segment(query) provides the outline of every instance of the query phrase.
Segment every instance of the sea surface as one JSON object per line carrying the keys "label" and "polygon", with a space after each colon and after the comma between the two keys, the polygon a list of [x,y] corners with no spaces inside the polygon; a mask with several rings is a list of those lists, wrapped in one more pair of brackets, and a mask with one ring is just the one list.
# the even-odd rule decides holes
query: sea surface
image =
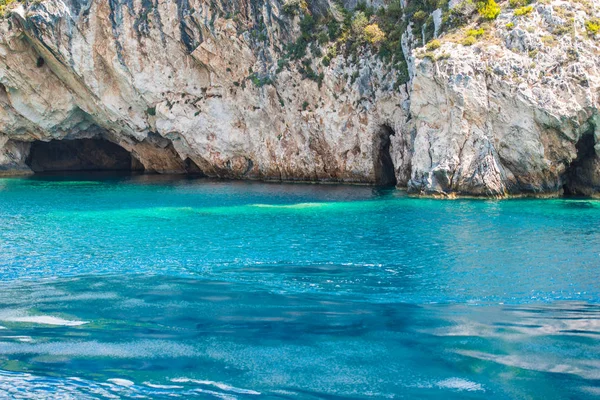
{"label": "sea surface", "polygon": [[436,200],[412,198],[398,190],[356,186],[229,182],[161,176],[61,175],[0,180],[0,399],[235,398],[324,399],[369,398],[468,399],[584,399],[600,397],[600,202],[586,199],[524,200]]}

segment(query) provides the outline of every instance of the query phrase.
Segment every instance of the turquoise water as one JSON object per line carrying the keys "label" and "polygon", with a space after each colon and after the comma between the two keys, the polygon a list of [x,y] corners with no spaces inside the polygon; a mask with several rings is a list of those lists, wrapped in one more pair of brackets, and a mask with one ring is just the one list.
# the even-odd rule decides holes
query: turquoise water
{"label": "turquoise water", "polygon": [[72,176],[0,180],[0,398],[279,398],[572,399],[600,397],[600,202],[587,200],[446,201],[408,198],[402,191],[346,186],[241,183],[154,176]]}

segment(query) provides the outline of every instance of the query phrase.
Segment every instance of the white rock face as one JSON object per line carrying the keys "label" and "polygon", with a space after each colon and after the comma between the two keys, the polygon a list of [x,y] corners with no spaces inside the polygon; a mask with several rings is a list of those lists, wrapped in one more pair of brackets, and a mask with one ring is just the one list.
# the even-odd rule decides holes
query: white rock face
{"label": "white rock face", "polygon": [[[405,89],[393,90],[396,73],[387,69],[374,57],[367,54],[351,66],[339,56],[327,67],[321,84],[303,77],[295,65],[276,74],[272,84],[262,82],[275,74],[289,28],[297,29],[297,24],[281,14],[279,2],[264,1],[261,7],[250,1],[224,2],[216,8],[204,0],[181,2],[160,1],[156,7],[141,1],[70,3],[57,0],[44,2],[27,10],[17,9],[11,18],[0,23],[0,101],[1,165],[5,172],[26,171],[27,143],[38,140],[103,137],[125,148],[150,171],[164,173],[185,173],[185,160],[190,160],[207,176],[235,178],[315,181],[376,182],[374,149],[383,126],[401,130],[407,118],[408,106],[402,107],[409,95]],[[264,30],[257,32],[256,21],[264,21]],[[315,56],[313,68],[321,61]]]}
{"label": "white rock face", "polygon": [[[600,161],[592,149],[600,134],[597,129],[600,79],[599,41],[585,34],[584,22],[591,13],[578,3],[559,1],[537,6],[529,16],[517,18],[505,10],[489,30],[488,36],[469,48],[441,36],[442,47],[434,52],[435,62],[418,50],[407,58],[411,83],[397,86],[399,73],[366,50],[354,61],[338,56],[326,67],[321,65],[322,55],[311,54],[312,70],[322,72],[321,78],[307,79],[306,67],[291,61],[285,67],[283,47],[299,36],[298,18],[283,14],[280,0],[188,1],[119,0],[115,1],[49,0],[16,10],[10,18],[0,21],[0,175],[30,172],[28,161],[30,142],[100,137],[123,146],[148,172],[177,173],[200,170],[207,176],[250,179],[389,183],[390,167],[398,183],[416,194],[449,196],[458,195],[502,196],[523,194],[554,195],[564,190],[594,195],[600,188]],[[407,55],[417,44],[409,31],[401,42]],[[333,1],[310,2],[312,7],[328,10]],[[574,21],[572,34],[557,34],[568,21]],[[513,19],[513,30],[504,26]]]}
{"label": "white rock face", "polygon": [[442,11],[441,9],[437,9],[433,11],[432,16],[433,21],[434,25],[434,38],[437,38],[439,35],[442,23]]}
{"label": "white rock face", "polygon": [[[538,5],[528,17],[513,17],[511,11],[505,11],[494,24],[490,36],[469,47],[442,40],[442,47],[435,52],[436,63],[431,57],[417,58],[411,96],[411,113],[417,132],[414,143],[410,187],[419,193],[438,195],[456,194],[500,197],[519,194],[556,195],[564,192],[592,195],[600,189],[600,165],[594,146],[600,135],[598,124],[598,105],[600,98],[600,41],[588,36],[583,23],[589,17],[580,4],[560,1],[547,5]],[[556,20],[549,17],[558,11],[574,16],[573,24],[567,35],[552,34]]]}

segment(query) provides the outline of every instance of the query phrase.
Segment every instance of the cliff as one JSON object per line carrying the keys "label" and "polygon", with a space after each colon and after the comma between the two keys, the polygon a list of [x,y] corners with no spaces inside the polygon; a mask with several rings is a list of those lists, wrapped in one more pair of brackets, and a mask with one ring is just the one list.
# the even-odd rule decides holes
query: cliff
{"label": "cliff", "polygon": [[[10,4],[0,25],[0,173],[9,174],[77,167],[60,158],[67,152],[79,161],[81,169],[107,166],[162,173],[195,173],[226,178],[395,184],[417,194],[449,196],[468,195],[500,197],[519,194],[556,195],[564,193],[593,195],[600,191],[600,159],[598,102],[600,98],[600,42],[593,29],[600,8],[595,3],[558,1],[534,2],[523,15],[504,3],[498,18],[485,22],[461,3],[436,5],[424,12],[407,3],[370,2],[373,9],[358,12],[366,22],[360,26],[353,2],[279,0],[46,0],[39,2]],[[363,28],[381,26],[373,32],[359,40]]]}

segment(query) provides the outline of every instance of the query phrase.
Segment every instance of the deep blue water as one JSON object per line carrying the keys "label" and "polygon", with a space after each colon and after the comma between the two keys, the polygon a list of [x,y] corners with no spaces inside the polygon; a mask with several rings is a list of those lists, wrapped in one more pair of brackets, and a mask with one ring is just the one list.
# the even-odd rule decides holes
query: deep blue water
{"label": "deep blue water", "polygon": [[349,186],[242,183],[154,176],[121,177],[73,176],[0,179],[0,398],[274,398],[575,399],[600,397],[600,202],[590,200],[434,200],[409,198],[401,191]]}

